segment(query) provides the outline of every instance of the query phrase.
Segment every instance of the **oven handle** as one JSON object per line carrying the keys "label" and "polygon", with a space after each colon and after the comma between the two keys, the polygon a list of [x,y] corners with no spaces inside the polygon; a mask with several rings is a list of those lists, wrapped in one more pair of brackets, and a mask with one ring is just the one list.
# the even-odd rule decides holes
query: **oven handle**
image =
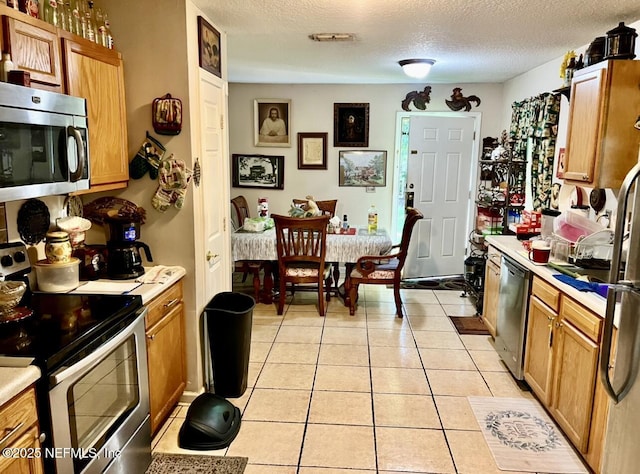
{"label": "oven handle", "polygon": [[[50,383],[52,387],[57,385],[83,371],[88,367],[93,365],[121,344],[132,335],[136,333],[136,327],[140,324],[144,324],[144,320],[145,312],[143,311],[131,324],[88,356],[69,367],[64,367],[54,373],[50,377]],[[142,330],[144,333],[144,326]]]}

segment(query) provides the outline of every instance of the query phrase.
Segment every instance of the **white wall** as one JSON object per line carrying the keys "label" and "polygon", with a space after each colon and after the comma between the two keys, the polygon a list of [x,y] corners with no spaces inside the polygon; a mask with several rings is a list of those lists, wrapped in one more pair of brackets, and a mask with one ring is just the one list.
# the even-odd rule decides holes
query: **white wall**
{"label": "white wall", "polygon": [[[393,174],[393,166],[396,138],[396,113],[402,112],[401,103],[409,92],[423,89],[425,84],[357,85],[257,84],[230,83],[229,88],[229,115],[230,153],[248,154],[285,155],[284,190],[267,190],[244,188],[231,188],[231,196],[245,195],[254,215],[258,197],[268,197],[270,213],[285,214],[289,210],[292,198],[303,198],[309,194],[318,199],[338,199],[337,215],[347,214],[351,225],[365,225],[368,207],[375,204],[379,214],[379,226],[389,229],[391,225]],[[369,150],[387,150],[387,186],[376,188],[375,193],[366,193],[364,187],[338,187],[338,150],[353,150],[361,148],[333,147],[333,103],[370,103]],[[454,87],[462,87],[464,96],[475,95],[481,98],[482,104],[471,111],[482,113],[482,136],[497,136],[501,130],[502,115],[502,84],[439,84],[432,86],[431,101],[425,112],[450,111],[443,100],[449,99]],[[288,148],[254,147],[254,118],[253,99],[291,99],[290,133],[292,146]],[[298,132],[328,132],[327,170],[297,170],[297,136]]]}

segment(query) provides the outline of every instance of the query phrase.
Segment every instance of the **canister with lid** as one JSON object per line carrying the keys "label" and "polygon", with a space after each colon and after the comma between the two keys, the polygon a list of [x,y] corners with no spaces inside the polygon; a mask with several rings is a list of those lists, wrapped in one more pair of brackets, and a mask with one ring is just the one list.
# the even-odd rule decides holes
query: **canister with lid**
{"label": "canister with lid", "polygon": [[58,231],[54,232],[50,232],[46,234],[45,254],[48,262],[52,264],[63,263],[67,263],[71,261],[72,248],[68,233],[63,231]]}

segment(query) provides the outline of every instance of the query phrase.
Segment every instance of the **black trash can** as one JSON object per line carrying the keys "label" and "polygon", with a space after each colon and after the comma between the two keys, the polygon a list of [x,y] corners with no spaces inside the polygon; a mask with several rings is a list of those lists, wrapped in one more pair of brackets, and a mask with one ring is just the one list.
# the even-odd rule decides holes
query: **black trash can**
{"label": "black trash can", "polygon": [[253,310],[255,306],[255,300],[250,296],[241,293],[231,292],[223,292],[214,296],[205,309],[212,363],[214,391],[218,396],[234,398],[242,396],[247,387]]}

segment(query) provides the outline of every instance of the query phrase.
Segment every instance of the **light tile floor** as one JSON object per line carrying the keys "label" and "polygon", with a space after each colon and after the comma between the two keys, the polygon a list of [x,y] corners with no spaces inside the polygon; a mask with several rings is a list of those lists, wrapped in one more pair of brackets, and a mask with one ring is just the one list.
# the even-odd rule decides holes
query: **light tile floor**
{"label": "light tile floor", "polygon": [[254,311],[248,388],[242,397],[230,400],[243,411],[241,431],[229,448],[217,451],[199,452],[181,450],[177,444],[178,433],[188,407],[179,405],[152,441],[154,452],[248,456],[247,474],[412,473],[451,473],[484,474],[499,473],[467,401],[466,396],[532,397],[531,393],[519,387],[499,359],[488,336],[459,336],[446,315],[472,315],[476,312],[470,301],[453,290],[402,290],[408,317],[396,319],[392,291],[384,286],[362,285],[357,315],[351,316],[339,299],[332,299],[324,319],[317,314],[315,293],[298,293],[290,299],[283,316],[277,316],[275,306],[258,304]]}

